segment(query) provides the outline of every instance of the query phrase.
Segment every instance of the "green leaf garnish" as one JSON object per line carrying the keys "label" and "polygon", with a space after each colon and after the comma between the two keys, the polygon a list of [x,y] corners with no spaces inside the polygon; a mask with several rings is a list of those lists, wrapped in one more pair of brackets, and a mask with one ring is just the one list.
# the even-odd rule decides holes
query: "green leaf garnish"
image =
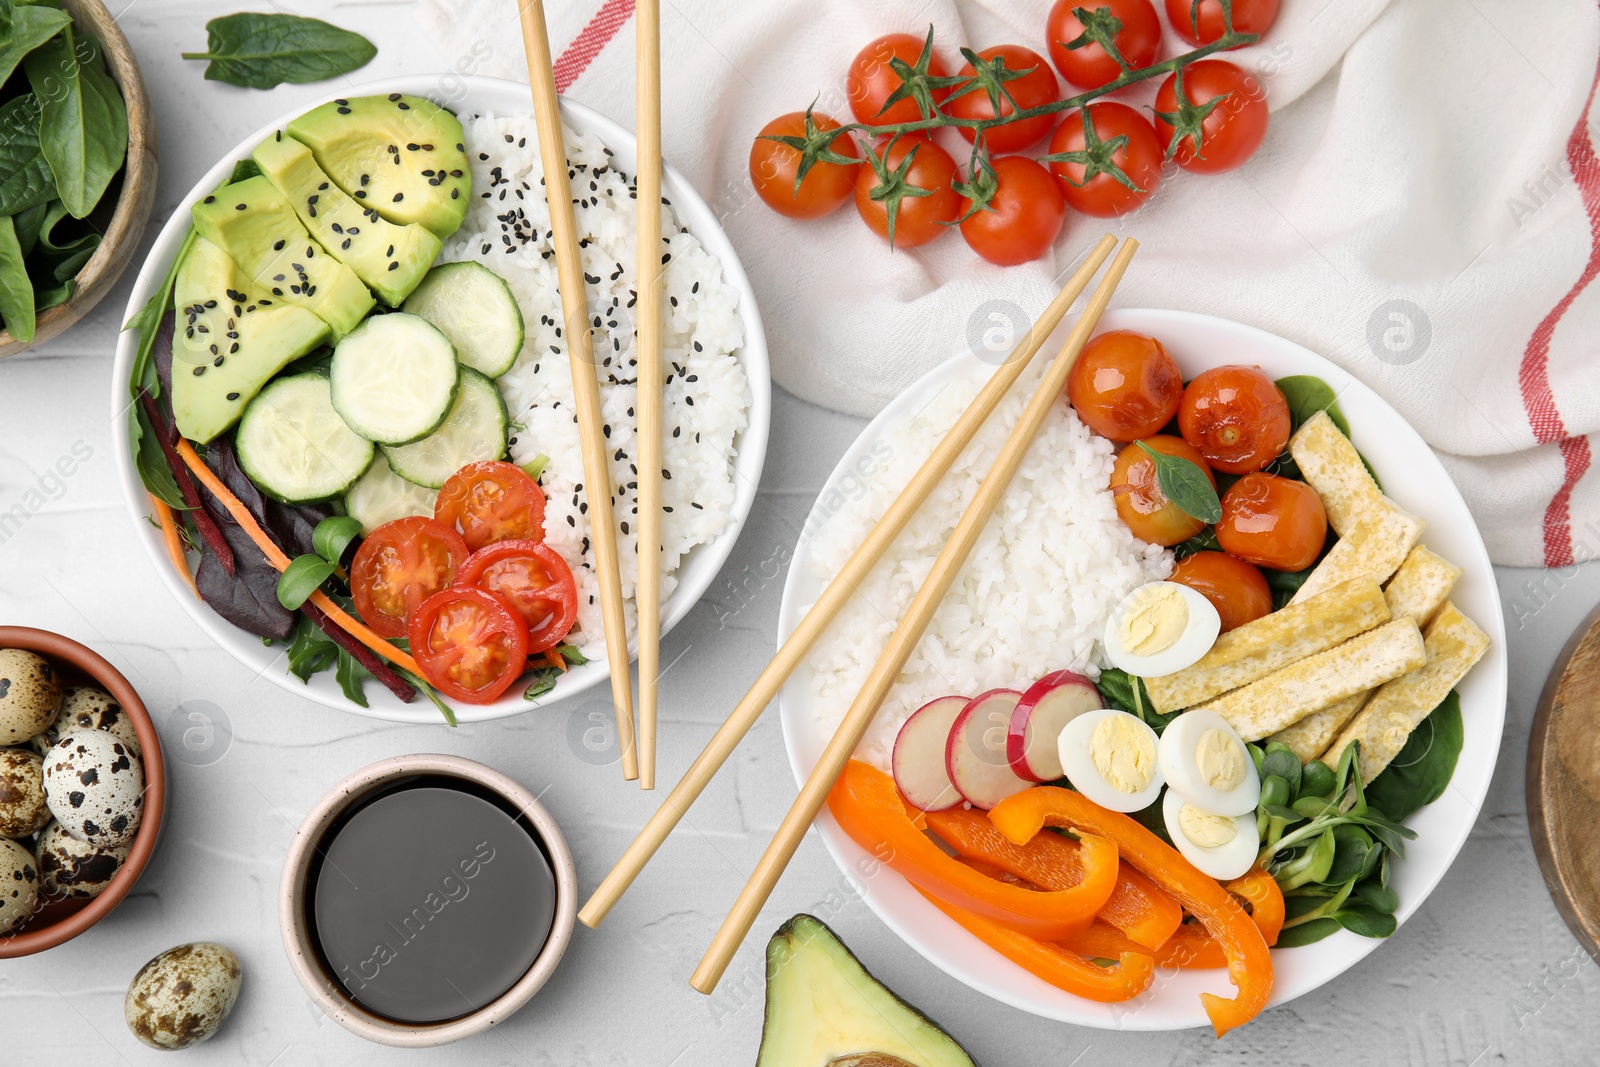
{"label": "green leaf garnish", "polygon": [[317,555],[307,554],[295,558],[280,576],[277,586],[277,597],[281,605],[288,610],[297,610],[333,573],[335,565]]}
{"label": "green leaf garnish", "polygon": [[208,40],[207,51],[182,53],[182,59],[208,61],[205,78],[248,88],[269,89],[283,82],[304,83],[323,81],[361,68],[377,54],[377,48],[363,36],[317,19],[280,13],[243,12],[210,20],[206,25]]}
{"label": "green leaf garnish", "polygon": [[1189,460],[1159,452],[1142,441],[1136,443],[1152,460],[1156,470],[1158,486],[1165,497],[1187,514],[1206,523],[1217,523],[1222,517],[1221,504],[1215,489],[1201,468]]}
{"label": "green leaf garnish", "polygon": [[361,523],[353,517],[346,515],[334,515],[319,521],[313,533],[313,547],[317,555],[330,564],[335,566],[339,564],[349,545],[361,532]]}

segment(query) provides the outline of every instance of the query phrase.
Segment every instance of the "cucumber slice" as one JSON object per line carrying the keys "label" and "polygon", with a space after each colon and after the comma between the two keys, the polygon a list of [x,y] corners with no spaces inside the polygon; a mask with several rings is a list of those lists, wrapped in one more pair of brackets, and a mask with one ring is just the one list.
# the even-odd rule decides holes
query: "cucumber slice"
{"label": "cucumber slice", "polygon": [[373,463],[374,446],[349,428],[333,407],[328,379],[312,372],[278,378],[266,386],[245,409],[236,432],[236,449],[242,469],[263,492],[287,504],[303,504],[329,500],[344,494]]}
{"label": "cucumber slice", "polygon": [[395,473],[407,481],[438,490],[452,474],[468,463],[503,458],[506,453],[510,418],[498,388],[491,379],[468,367],[463,366],[455,402],[443,426],[418,442],[396,446],[383,446],[383,451]]}
{"label": "cucumber slice", "polygon": [[387,461],[381,458],[376,460],[346,494],[344,501],[346,512],[361,523],[364,536],[383,524],[409,516],[433,517],[437,492],[409,482],[393,473]]}
{"label": "cucumber slice", "polygon": [[524,342],[524,324],[521,313],[505,279],[475,261],[441,264],[431,269],[403,304],[402,311],[423,317],[444,333],[455,347],[460,363],[491,377],[499,377],[512,367]]}
{"label": "cucumber slice", "polygon": [[454,348],[444,334],[419,316],[398,313],[372,316],[338,342],[329,368],[333,405],[349,427],[365,438],[378,444],[402,444],[419,440],[440,427],[449,413],[457,391],[458,367]]}

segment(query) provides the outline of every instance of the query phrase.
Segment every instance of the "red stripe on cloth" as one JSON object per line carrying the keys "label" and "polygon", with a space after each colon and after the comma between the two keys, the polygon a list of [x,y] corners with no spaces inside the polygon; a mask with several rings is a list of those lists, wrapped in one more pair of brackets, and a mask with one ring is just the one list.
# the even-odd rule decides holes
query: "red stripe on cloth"
{"label": "red stripe on cloth", "polygon": [[554,61],[553,70],[555,87],[558,93],[564,93],[586,69],[594,59],[634,14],[634,0],[606,0],[590,21],[562,54]]}
{"label": "red stripe on cloth", "polygon": [[1563,484],[1553,497],[1544,518],[1545,563],[1547,567],[1569,566],[1575,562],[1571,533],[1570,498],[1573,488],[1590,467],[1592,460],[1591,448],[1587,438],[1580,436],[1562,439],[1558,445],[1564,466]]}

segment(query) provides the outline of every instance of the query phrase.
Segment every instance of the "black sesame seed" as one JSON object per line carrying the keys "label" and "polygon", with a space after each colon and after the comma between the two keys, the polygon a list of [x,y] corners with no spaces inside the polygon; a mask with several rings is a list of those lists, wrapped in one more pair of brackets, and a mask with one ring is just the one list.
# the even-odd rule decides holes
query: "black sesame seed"
{"label": "black sesame seed", "polygon": [[226,399],[230,401],[235,401],[239,399],[241,393],[235,392],[230,392],[226,395]]}
{"label": "black sesame seed", "polygon": [[203,204],[212,204],[215,200],[215,195],[209,195],[203,199]]}
{"label": "black sesame seed", "polygon": [[394,196],[392,201],[397,203],[403,200],[403,193],[397,192]]}
{"label": "black sesame seed", "polygon": [[204,365],[194,367],[193,372],[193,376],[202,376],[206,369]]}
{"label": "black sesame seed", "polygon": [[279,240],[273,244],[273,250],[280,251],[285,247],[285,240]]}
{"label": "black sesame seed", "polygon": [[393,271],[398,269],[399,265],[397,261],[391,261],[386,269],[389,271]]}

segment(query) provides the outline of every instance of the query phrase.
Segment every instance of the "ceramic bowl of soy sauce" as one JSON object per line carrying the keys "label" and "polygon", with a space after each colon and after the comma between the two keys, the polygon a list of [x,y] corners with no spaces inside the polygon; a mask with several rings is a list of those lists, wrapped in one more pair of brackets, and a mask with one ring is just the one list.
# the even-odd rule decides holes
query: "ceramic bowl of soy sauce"
{"label": "ceramic bowl of soy sauce", "polygon": [[299,829],[286,859],[280,889],[280,923],[285,949],[297,978],[317,1005],[344,1028],[370,1041],[397,1047],[432,1047],[481,1032],[515,1014],[549,980],[571,939],[576,909],[576,878],[571,854],[558,825],[529,789],[486,765],[448,754],[419,754],[385,759],[347,777],[317,803]]}

